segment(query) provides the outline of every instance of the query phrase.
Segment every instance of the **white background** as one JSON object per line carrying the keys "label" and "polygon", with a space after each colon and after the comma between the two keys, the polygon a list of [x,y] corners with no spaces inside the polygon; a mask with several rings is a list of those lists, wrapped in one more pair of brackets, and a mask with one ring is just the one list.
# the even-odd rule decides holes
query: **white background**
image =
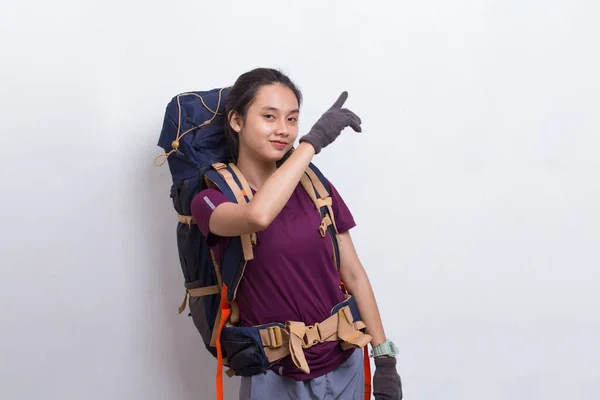
{"label": "white background", "polygon": [[[356,218],[355,240],[376,292],[388,334],[401,348],[398,367],[404,382],[406,400],[600,399],[600,236],[599,5],[593,1],[326,1],[32,1],[4,2],[0,14],[0,120],[2,156],[0,320],[0,396],[3,400],[44,399],[194,400],[214,398],[215,360],[204,351],[190,319],[175,312],[184,295],[175,242],[175,216],[169,200],[170,177],[167,167],[153,166],[165,105],[176,93],[230,85],[244,71],[259,66],[280,67],[302,88],[305,98],[301,120],[305,132],[344,89],[351,93],[347,105],[363,118],[363,135],[349,130],[314,160],[341,191]],[[225,379],[226,399],[236,399],[238,380]]]}

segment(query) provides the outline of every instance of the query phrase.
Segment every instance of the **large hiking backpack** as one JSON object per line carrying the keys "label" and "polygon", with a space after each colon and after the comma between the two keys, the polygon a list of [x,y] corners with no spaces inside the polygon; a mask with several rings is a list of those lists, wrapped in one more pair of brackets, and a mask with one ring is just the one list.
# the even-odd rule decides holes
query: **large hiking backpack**
{"label": "large hiking backpack", "polygon": [[[289,329],[280,321],[258,327],[237,327],[239,316],[235,301],[235,295],[247,262],[253,259],[253,248],[257,242],[255,233],[231,238],[220,267],[191,215],[190,207],[194,197],[205,188],[216,187],[233,202],[248,202],[252,200],[252,191],[238,168],[228,160],[225,132],[225,105],[229,88],[217,88],[207,91],[197,91],[178,94],[167,105],[158,144],[166,152],[155,159],[155,164],[159,166],[167,162],[172,176],[170,195],[178,219],[176,234],[179,258],[184,279],[185,293],[183,302],[179,308],[181,314],[189,304],[189,314],[201,336],[205,347],[217,360],[217,397],[222,399],[222,366],[229,366],[228,375],[250,376],[268,369],[274,362],[295,351]],[[316,166],[311,163],[302,178],[301,183],[323,220],[318,230],[321,236],[331,240],[334,250],[334,264],[339,269],[339,252],[335,222],[328,182]],[[353,297],[347,294],[346,300],[333,308],[329,324],[336,327],[326,340],[346,340],[345,347],[365,347],[365,367],[368,372],[366,345],[371,338],[366,335]],[[370,372],[365,378],[365,399],[370,397]]]}

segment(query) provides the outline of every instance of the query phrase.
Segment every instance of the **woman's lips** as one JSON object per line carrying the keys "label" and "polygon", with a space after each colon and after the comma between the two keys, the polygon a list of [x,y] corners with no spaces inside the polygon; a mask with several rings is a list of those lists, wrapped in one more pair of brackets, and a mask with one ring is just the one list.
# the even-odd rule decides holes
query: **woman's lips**
{"label": "woman's lips", "polygon": [[276,149],[281,150],[286,148],[287,144],[286,142],[276,141],[271,141],[271,143]]}

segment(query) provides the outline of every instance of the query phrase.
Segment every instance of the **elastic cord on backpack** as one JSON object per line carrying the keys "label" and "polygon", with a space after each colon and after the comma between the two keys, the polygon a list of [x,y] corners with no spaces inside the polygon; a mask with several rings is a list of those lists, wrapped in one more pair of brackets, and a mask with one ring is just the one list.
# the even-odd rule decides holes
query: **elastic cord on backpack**
{"label": "elastic cord on backpack", "polygon": [[[217,115],[222,115],[218,112],[221,103],[222,91],[229,87],[224,87],[219,90],[219,96],[217,105],[215,110],[210,109],[201,96],[195,93],[184,93],[180,94],[176,97],[178,108],[178,121],[176,138],[172,143],[172,150],[167,153],[159,154],[154,160],[154,164],[157,166],[162,166],[167,160],[169,156],[173,153],[178,151],[179,143],[182,138],[188,133],[191,132],[211,123],[215,119]],[[214,114],[210,119],[198,125],[193,124],[194,126],[181,134],[181,109],[180,96],[186,96],[191,95],[198,97],[206,109]],[[157,165],[157,161],[162,157],[165,159]]]}

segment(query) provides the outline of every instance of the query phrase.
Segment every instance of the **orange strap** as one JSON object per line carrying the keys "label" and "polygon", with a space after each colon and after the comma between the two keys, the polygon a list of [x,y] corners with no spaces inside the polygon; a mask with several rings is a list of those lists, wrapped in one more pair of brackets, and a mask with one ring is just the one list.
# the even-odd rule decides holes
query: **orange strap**
{"label": "orange strap", "polygon": [[221,316],[217,336],[216,342],[217,354],[217,359],[216,390],[216,394],[217,400],[223,400],[224,393],[223,392],[223,356],[221,344],[221,336],[223,328],[228,319],[231,312],[227,299],[227,287],[224,283],[222,287],[220,307],[221,311]]}
{"label": "orange strap", "polygon": [[371,368],[369,355],[368,350],[368,346],[365,346],[364,349],[364,400],[370,400],[371,398],[372,387],[371,382]]}

